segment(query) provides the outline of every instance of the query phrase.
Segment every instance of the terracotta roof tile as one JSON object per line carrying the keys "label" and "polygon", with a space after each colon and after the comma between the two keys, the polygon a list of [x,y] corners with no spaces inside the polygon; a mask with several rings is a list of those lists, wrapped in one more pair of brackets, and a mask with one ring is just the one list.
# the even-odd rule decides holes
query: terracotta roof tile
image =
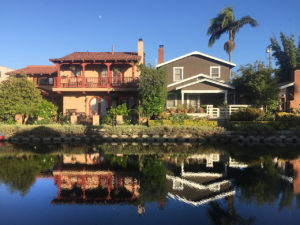
{"label": "terracotta roof tile", "polygon": [[75,52],[70,54],[63,57],[54,59],[50,59],[50,61],[54,62],[67,61],[85,61],[83,60],[90,61],[138,61],[140,57],[138,56],[137,52],[113,52],[115,53],[109,52]]}
{"label": "terracotta roof tile", "polygon": [[57,71],[56,66],[50,65],[29,65],[31,66],[27,66],[24,68],[8,72],[7,74],[12,74],[16,75],[17,74],[21,74],[23,72],[27,74],[51,74]]}

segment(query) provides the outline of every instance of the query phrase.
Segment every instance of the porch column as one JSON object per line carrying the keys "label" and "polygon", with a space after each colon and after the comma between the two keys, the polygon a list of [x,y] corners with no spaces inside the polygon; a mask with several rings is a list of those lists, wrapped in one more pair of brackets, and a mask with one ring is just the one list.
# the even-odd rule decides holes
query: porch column
{"label": "porch column", "polygon": [[82,87],[85,87],[85,69],[86,63],[83,63],[81,64],[82,68]]}
{"label": "porch column", "polygon": [[107,83],[107,88],[109,88],[111,84],[111,78],[112,76],[110,68],[111,67],[111,63],[105,63],[105,64],[107,67],[107,73],[108,75],[107,80],[108,78]]}
{"label": "porch column", "polygon": [[227,103],[228,90],[227,92],[227,89],[224,93],[224,102]]}
{"label": "porch column", "polygon": [[57,76],[56,83],[56,87],[60,87],[61,82],[60,81],[60,66],[62,66],[58,63],[55,63],[55,64],[57,68]]}

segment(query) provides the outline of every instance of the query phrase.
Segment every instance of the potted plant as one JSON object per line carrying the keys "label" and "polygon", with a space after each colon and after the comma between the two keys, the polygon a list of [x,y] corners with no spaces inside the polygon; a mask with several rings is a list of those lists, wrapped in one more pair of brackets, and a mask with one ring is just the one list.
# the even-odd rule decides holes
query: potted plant
{"label": "potted plant", "polygon": [[182,113],[184,109],[184,106],[180,104],[178,104],[176,108],[177,109],[177,113]]}
{"label": "potted plant", "polygon": [[184,113],[188,113],[189,111],[187,104],[186,103],[183,105],[184,109]]}
{"label": "potted plant", "polygon": [[195,107],[191,105],[189,105],[189,112],[191,113],[195,113]]}
{"label": "potted plant", "polygon": [[199,113],[204,113],[204,108],[200,107],[199,108]]}
{"label": "potted plant", "polygon": [[171,114],[175,113],[175,112],[174,108],[170,108],[169,111]]}

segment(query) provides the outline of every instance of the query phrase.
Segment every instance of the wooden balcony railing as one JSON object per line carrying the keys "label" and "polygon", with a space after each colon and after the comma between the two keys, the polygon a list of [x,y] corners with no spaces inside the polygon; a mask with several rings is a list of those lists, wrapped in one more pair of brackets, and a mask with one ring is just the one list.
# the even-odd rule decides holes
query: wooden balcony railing
{"label": "wooden balcony railing", "polygon": [[137,87],[137,80],[132,78],[133,77],[121,77],[123,78],[115,77],[102,77],[104,78],[96,77],[55,77],[54,80],[54,87],[57,88],[132,88]]}

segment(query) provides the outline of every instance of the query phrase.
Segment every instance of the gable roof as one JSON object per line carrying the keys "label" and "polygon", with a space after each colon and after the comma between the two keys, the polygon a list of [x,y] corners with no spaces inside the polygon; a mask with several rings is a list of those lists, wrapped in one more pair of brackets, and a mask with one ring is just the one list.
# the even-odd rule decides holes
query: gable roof
{"label": "gable roof", "polygon": [[221,86],[232,89],[235,89],[232,85],[228,84],[223,81],[218,80],[210,77],[210,76],[203,74],[199,74],[182,80],[168,85],[167,87],[170,87],[178,85],[185,82],[193,79],[198,78],[198,80],[178,87],[176,87],[176,90],[182,89],[182,88],[194,85],[195,84],[203,82],[207,82],[212,83],[216,85]]}
{"label": "gable roof", "polygon": [[156,66],[156,67],[160,67],[162,66],[178,60],[185,58],[189,56],[196,55],[200,56],[217,61],[228,65],[232,67],[234,67],[237,65],[228,61],[217,58],[203,53],[197,51],[193,51],[193,52],[186,54],[176,58],[170,60],[157,65]]}
{"label": "gable roof", "polygon": [[50,59],[50,61],[54,62],[73,61],[138,61],[140,58],[137,52],[74,52],[72,53],[60,58]]}
{"label": "gable roof", "polygon": [[32,75],[37,74],[51,74],[57,71],[57,70],[56,66],[52,65],[29,65],[24,68],[12,71],[11,71],[5,74],[12,75],[17,75],[23,73],[21,72]]}

